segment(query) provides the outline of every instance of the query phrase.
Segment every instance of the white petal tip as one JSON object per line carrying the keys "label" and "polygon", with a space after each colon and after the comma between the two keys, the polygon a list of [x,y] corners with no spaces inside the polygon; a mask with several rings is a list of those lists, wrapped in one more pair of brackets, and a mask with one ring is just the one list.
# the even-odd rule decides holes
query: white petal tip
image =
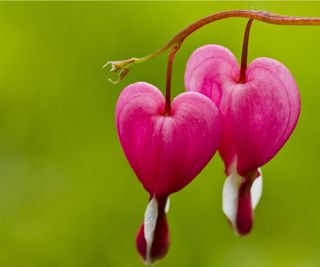
{"label": "white petal tip", "polygon": [[167,201],[165,207],[165,213],[168,213],[170,208],[170,199],[168,196]]}
{"label": "white petal tip", "polygon": [[237,213],[238,199],[238,192],[242,179],[243,178],[236,173],[234,173],[227,177],[227,178],[224,184],[223,189],[222,201],[223,207],[223,211],[226,216],[230,222],[233,228],[235,228],[236,217]]}
{"label": "white petal tip", "polygon": [[144,216],[144,235],[146,242],[146,258],[145,263],[146,265],[150,265],[152,263],[150,257],[152,245],[153,244],[154,234],[156,227],[157,220],[158,216],[158,203],[157,198],[153,197],[148,204]]}
{"label": "white petal tip", "polygon": [[258,169],[260,174],[260,176],[255,179],[251,187],[250,193],[251,191],[251,196],[252,208],[255,209],[259,202],[260,201],[263,189],[263,181],[261,169]]}

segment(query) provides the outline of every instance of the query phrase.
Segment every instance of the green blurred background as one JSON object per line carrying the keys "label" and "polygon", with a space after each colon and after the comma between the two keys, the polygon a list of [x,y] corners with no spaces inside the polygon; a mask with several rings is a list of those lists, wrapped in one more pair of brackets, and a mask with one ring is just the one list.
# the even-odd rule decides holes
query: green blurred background
{"label": "green blurred background", "polygon": [[[143,56],[157,49],[185,26],[202,17],[218,11],[233,9],[256,9],[291,15],[320,16],[320,2],[95,2],[1,2],[0,7],[0,267],[133,267],[142,265],[134,247],[134,237],[142,220],[148,197],[127,163],[118,141],[114,121],[114,107],[121,89],[129,83],[144,80],[164,89],[166,55],[161,56],[132,70],[124,81],[117,85],[111,85],[107,79],[112,76],[101,66],[107,61]],[[171,236],[171,247],[167,256],[157,266],[246,267],[299,267],[320,266],[320,212],[319,197],[320,179],[319,171],[320,127],[319,96],[320,27],[278,26],[255,22],[252,29],[248,59],[263,56],[278,59],[288,67],[295,77],[301,92],[302,111],[298,125],[290,140],[277,156],[263,168],[265,180],[263,197],[255,213],[255,228],[249,236],[243,238],[235,237],[221,211],[221,193],[224,180],[223,164],[217,155],[198,177],[182,191],[172,196],[169,217]],[[245,19],[229,19],[212,24],[200,30],[186,41],[176,57],[173,80],[174,95],[183,91],[183,74],[186,60],[195,48],[208,43],[217,43],[228,47],[239,59]]]}

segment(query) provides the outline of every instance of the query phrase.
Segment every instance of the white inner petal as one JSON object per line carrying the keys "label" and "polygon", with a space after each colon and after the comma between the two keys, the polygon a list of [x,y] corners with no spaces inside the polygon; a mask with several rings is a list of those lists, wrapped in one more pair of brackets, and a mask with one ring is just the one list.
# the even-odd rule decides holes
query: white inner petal
{"label": "white inner petal", "polygon": [[251,187],[251,196],[252,208],[255,209],[257,205],[258,204],[262,194],[263,182],[262,173],[260,167],[258,170],[260,174],[260,176],[255,179]]}
{"label": "white inner petal", "polygon": [[168,213],[170,208],[170,199],[168,196],[165,208],[165,213]]}
{"label": "white inner petal", "polygon": [[231,223],[234,229],[235,229],[235,225],[237,212],[238,202],[238,192],[241,182],[243,178],[236,173],[238,172],[234,172],[229,176],[228,176],[224,184],[223,189],[223,202],[222,200],[223,207],[223,211]]}
{"label": "white inner petal", "polygon": [[144,216],[144,235],[146,242],[146,258],[145,263],[147,264],[151,263],[151,250],[153,242],[155,229],[156,229],[156,225],[158,216],[158,205],[157,201],[155,197],[153,197],[148,204]]}
{"label": "white inner petal", "polygon": [[[241,183],[244,178],[242,177],[234,170],[231,175],[227,177],[223,187],[223,202],[222,200],[223,207],[223,211],[231,223],[234,229],[236,229],[235,224],[236,224],[236,220],[238,204],[238,194]],[[252,185],[250,190],[251,192],[251,196],[252,208],[255,209],[261,197],[262,193],[262,188],[263,186],[261,169],[258,169],[261,175],[255,179]]]}

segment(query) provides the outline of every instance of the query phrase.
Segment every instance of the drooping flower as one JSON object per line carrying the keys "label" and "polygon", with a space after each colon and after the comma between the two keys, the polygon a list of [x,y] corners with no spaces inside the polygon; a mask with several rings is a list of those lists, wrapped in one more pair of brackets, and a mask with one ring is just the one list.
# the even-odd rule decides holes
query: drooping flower
{"label": "drooping flower", "polygon": [[222,139],[219,151],[225,165],[225,172],[228,177],[223,187],[223,210],[236,232],[242,235],[247,233],[251,230],[253,222],[253,210],[259,201],[262,191],[262,176],[260,167],[273,158],[289,138],[295,127],[299,116],[300,108],[300,99],[298,89],[292,75],[284,65],[274,59],[266,58],[258,58],[251,62],[246,71],[246,79],[244,83],[239,83],[240,67],[233,54],[226,48],[216,45],[207,45],[198,49],[192,54],[187,63],[185,75],[185,86],[187,91],[197,91],[209,97],[218,107],[221,113],[223,121]]}
{"label": "drooping flower", "polygon": [[116,106],[116,124],[120,141],[125,154],[136,175],[150,196],[150,201],[145,212],[144,221],[136,237],[136,246],[145,263],[149,264],[162,257],[166,254],[169,244],[169,233],[166,216],[166,208],[169,195],[180,190],[190,182],[205,166],[215,153],[219,145],[221,134],[221,120],[219,112],[214,103],[204,96],[196,92],[186,92],[179,95],[172,102],[170,114],[164,114],[165,101],[160,91],[149,83],[138,82],[128,86],[122,91]]}

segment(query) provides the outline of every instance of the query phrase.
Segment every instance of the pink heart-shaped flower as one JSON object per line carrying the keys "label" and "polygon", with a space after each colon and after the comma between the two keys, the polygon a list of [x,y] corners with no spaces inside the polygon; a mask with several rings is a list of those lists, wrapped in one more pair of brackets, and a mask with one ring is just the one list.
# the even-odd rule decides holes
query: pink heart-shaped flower
{"label": "pink heart-shaped flower", "polygon": [[287,68],[278,61],[268,58],[257,58],[249,65],[246,71],[246,83],[239,83],[240,67],[234,55],[226,48],[216,45],[206,45],[196,50],[188,61],[185,74],[185,86],[188,91],[197,91],[207,96],[219,107],[223,120],[223,133],[219,152],[225,164],[226,173],[229,177],[225,183],[223,195],[223,209],[237,232],[243,234],[249,232],[252,226],[252,209],[256,206],[262,191],[262,175],[257,169],[274,157],[289,138],[296,125],[300,110],[300,99],[298,89],[294,80]]}
{"label": "pink heart-shaped flower", "polygon": [[140,181],[149,193],[156,196],[165,196],[180,190],[192,180],[205,166],[212,157],[219,146],[221,129],[220,116],[216,107],[209,99],[198,93],[194,92],[183,93],[176,97],[172,103],[171,114],[164,116],[164,99],[160,91],[150,84],[140,82],[127,86],[120,95],[116,108],[116,120],[118,133],[122,147],[128,160]]}
{"label": "pink heart-shaped flower", "polygon": [[[160,91],[149,83],[138,82],[127,87],[122,91],[116,106],[116,122],[118,133],[123,150],[130,164],[138,178],[150,195],[151,199],[145,215],[144,230],[140,230],[137,239],[137,246],[140,253],[147,263],[165,254],[166,248],[154,248],[151,244],[167,244],[167,241],[155,240],[153,238],[161,238],[168,241],[168,236],[162,236],[156,233],[167,233],[165,219],[163,211],[168,195],[180,190],[190,182],[205,167],[216,151],[219,145],[221,133],[221,127],[220,114],[214,103],[204,96],[196,92],[186,92],[179,95],[172,102],[170,114],[164,114],[165,101]],[[164,229],[157,229],[157,224]],[[156,250],[155,256],[151,254]]]}

